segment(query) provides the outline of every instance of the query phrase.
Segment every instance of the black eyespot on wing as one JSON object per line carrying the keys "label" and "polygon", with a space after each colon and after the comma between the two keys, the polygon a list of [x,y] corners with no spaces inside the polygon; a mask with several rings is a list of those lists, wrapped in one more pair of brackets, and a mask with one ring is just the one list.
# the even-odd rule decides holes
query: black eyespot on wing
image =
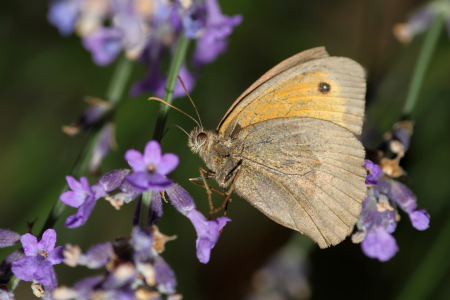
{"label": "black eyespot on wing", "polygon": [[320,82],[318,86],[318,89],[320,93],[325,94],[330,92],[331,88],[330,84],[329,84],[325,82]]}

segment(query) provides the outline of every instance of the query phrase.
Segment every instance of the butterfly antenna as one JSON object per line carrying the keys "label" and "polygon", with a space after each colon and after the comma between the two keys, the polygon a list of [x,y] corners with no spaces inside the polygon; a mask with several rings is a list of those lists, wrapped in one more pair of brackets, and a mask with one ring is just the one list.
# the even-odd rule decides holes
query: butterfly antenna
{"label": "butterfly antenna", "polygon": [[155,97],[151,97],[147,100],[155,100],[160,102],[166,105],[167,105],[172,108],[175,109],[180,112],[184,114],[193,120],[199,127],[203,128],[198,122],[197,120],[196,120],[188,114],[181,110],[168,103],[162,99]]}
{"label": "butterfly antenna", "polygon": [[200,116],[196,107],[185,86],[181,78],[179,77],[181,76],[177,76],[177,77],[181,84],[184,90],[191,102],[195,110],[202,128],[203,128]]}
{"label": "butterfly antenna", "polygon": [[176,124],[173,124],[169,126],[164,132],[161,138],[162,141],[162,139],[168,131],[170,128],[174,126],[179,128],[180,129],[189,137],[191,136],[183,129],[183,128]]}

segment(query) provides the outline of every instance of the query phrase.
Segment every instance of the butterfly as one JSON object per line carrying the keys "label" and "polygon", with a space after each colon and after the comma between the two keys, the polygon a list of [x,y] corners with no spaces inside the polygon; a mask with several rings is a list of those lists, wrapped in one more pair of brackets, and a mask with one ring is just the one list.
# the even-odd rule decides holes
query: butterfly
{"label": "butterfly", "polygon": [[195,128],[189,135],[189,147],[202,158],[208,168],[201,177],[208,179],[214,178],[223,189],[235,192],[277,223],[305,234],[322,248],[340,243],[350,232],[360,215],[362,202],[366,196],[365,171],[364,164],[365,150],[354,134],[361,134],[364,115],[366,84],[364,69],[356,62],[346,57],[330,57],[323,46],[304,51],[285,60],[271,69],[246,90],[232,105],[214,131]]}

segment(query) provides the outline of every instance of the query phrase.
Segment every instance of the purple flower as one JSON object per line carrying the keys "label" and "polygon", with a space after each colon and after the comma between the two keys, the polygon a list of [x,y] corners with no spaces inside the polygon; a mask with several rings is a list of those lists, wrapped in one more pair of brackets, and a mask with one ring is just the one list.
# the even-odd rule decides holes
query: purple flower
{"label": "purple flower", "polygon": [[197,41],[196,48],[194,55],[194,64],[199,65],[209,63],[215,60],[217,56],[225,51],[227,44],[226,39],[232,32],[233,28],[242,22],[242,16],[238,15],[232,17],[226,16],[222,14],[217,0],[205,0],[206,10],[206,30]]}
{"label": "purple flower", "polygon": [[44,233],[40,242],[38,242],[36,237],[28,233],[21,237],[21,242],[26,256],[12,263],[12,271],[16,277],[22,280],[27,281],[35,280],[46,286],[57,286],[57,280],[52,265],[58,264],[62,262],[64,258],[62,252],[64,247],[60,246],[55,248],[56,238],[56,232],[52,229],[47,229]]}
{"label": "purple flower", "polygon": [[100,136],[92,152],[92,156],[89,167],[91,174],[95,174],[98,173],[101,163],[106,155],[107,155],[110,149],[114,142],[114,124],[111,122],[104,125],[100,133],[99,134]]}
{"label": "purple flower", "polygon": [[78,1],[73,1],[67,0],[65,1],[55,1],[50,4],[50,8],[47,16],[48,22],[58,28],[61,35],[66,36],[70,35],[73,32],[78,14],[79,12]]}
{"label": "purple flower", "polygon": [[383,227],[377,227],[373,230],[368,232],[364,240],[361,244],[362,249],[365,254],[369,257],[373,258],[377,258],[378,260],[383,262],[388,260],[393,257],[398,250],[399,250],[395,240],[391,234],[387,232]]}
{"label": "purple flower", "polygon": [[[151,200],[149,209],[148,214],[148,222],[147,226],[155,225],[158,223],[162,216],[163,212],[162,204],[162,200],[159,192],[154,191],[151,195]],[[135,212],[133,218],[133,226],[138,226],[139,222],[141,203],[142,199],[139,199],[139,201],[136,206]]]}
{"label": "purple flower", "polygon": [[172,181],[164,176],[175,169],[179,162],[178,158],[175,154],[169,153],[162,155],[161,148],[157,141],[151,141],[146,144],[143,156],[139,151],[133,150],[128,150],[125,155],[125,157],[135,173],[130,175],[127,175],[126,178],[132,185],[144,191],[150,189],[157,191],[161,191],[167,188],[172,184]]}
{"label": "purple flower", "polygon": [[133,245],[134,253],[134,260],[136,264],[149,261],[152,257],[153,237],[151,229],[143,229],[138,226],[134,226],[132,231],[131,242],[132,247]]}
{"label": "purple flower", "polygon": [[[66,251],[64,251],[65,260],[70,259],[71,261],[70,266],[81,265],[85,266],[91,269],[97,269],[104,266],[110,259],[114,254],[112,244],[108,242],[92,246],[85,254],[75,255],[78,257],[73,257],[72,253],[75,253],[73,251],[68,255],[66,255]],[[77,260],[73,262],[72,260]]]}
{"label": "purple flower", "polygon": [[5,300],[14,300],[14,295],[12,291],[2,289],[1,287],[0,289],[0,299]]}
{"label": "purple flower", "polygon": [[378,185],[377,179],[382,175],[382,173],[380,167],[369,160],[365,160],[365,167],[368,172],[365,183],[367,184],[365,185]]}
{"label": "purple flower", "polygon": [[424,210],[419,210],[417,205],[417,201],[415,196],[406,186],[395,180],[386,178],[382,178],[380,181],[380,192],[386,194],[389,198],[396,202],[401,209],[408,213],[413,226],[415,228],[418,230],[426,230],[429,226],[430,215]]}
{"label": "purple flower", "polygon": [[197,254],[199,261],[205,264],[209,262],[211,249],[215,246],[220,235],[220,232],[227,222],[232,221],[226,217],[220,217],[215,220],[208,220],[197,210],[194,202],[190,195],[182,188],[178,184],[174,184],[170,187],[166,191],[172,203],[179,212],[187,216],[194,226],[197,233],[197,238],[196,242]]}
{"label": "purple flower", "polygon": [[75,180],[72,176],[67,176],[66,179],[70,188],[73,190],[69,191],[63,193],[60,197],[61,201],[67,205],[78,208],[77,213],[73,215],[68,217],[65,223],[65,227],[73,228],[78,227],[84,224],[87,220],[91,212],[95,205],[97,200],[106,195],[106,191],[102,184],[96,184],[90,187],[86,177],[81,177],[79,182]]}
{"label": "purple flower", "polygon": [[21,249],[17,249],[10,254],[1,262],[0,267],[0,284],[7,284],[9,280],[13,275],[11,268],[12,268],[12,264],[13,262],[22,258],[25,256],[24,251]]}
{"label": "purple flower", "polygon": [[115,59],[122,49],[121,31],[116,28],[111,28],[101,27],[94,32],[88,35],[83,38],[83,45],[87,50],[91,52],[94,62],[98,65],[102,66],[110,64]]}
{"label": "purple flower", "polygon": [[170,267],[161,256],[155,256],[153,264],[155,270],[155,274],[156,286],[159,292],[167,294],[171,294],[175,293],[175,290],[177,283],[175,275]]}
{"label": "purple flower", "polygon": [[9,230],[1,229],[0,230],[0,248],[2,248],[12,246],[18,243],[20,240],[21,235],[20,234]]}
{"label": "purple flower", "polygon": [[89,300],[93,298],[92,294],[95,290],[95,289],[105,278],[101,275],[97,275],[99,276],[89,277],[81,280],[76,283],[73,288],[61,287],[58,288],[54,291],[53,296],[56,300],[76,299],[81,300]]}

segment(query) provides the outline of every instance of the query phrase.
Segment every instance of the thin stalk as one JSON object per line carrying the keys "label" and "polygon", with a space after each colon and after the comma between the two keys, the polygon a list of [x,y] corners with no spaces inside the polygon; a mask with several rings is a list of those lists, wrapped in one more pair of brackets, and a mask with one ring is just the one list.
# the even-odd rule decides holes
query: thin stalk
{"label": "thin stalk", "polygon": [[[173,95],[177,80],[178,75],[186,56],[190,40],[185,38],[184,33],[181,33],[179,37],[174,55],[170,65],[163,98],[167,103],[172,104],[173,100]],[[159,107],[157,118],[152,140],[160,141],[163,135],[168,115],[169,106],[161,103]],[[148,191],[143,194],[141,203],[139,219],[139,226],[142,228],[146,228],[148,223],[148,213],[150,205],[152,191]]]}
{"label": "thin stalk", "polygon": [[409,119],[415,106],[416,105],[420,90],[422,86],[424,77],[430,62],[435,49],[442,29],[444,24],[445,18],[444,14],[439,12],[434,18],[426,34],[424,42],[415,67],[409,88],[405,104],[404,103],[403,114],[404,118]]}
{"label": "thin stalk", "polygon": [[[130,76],[133,66],[133,62],[124,57],[122,57],[118,62],[105,96],[107,100],[109,100],[114,106],[120,100],[124,91],[127,82]],[[70,172],[70,176],[77,178],[83,175],[87,172],[92,155],[93,149],[97,143],[103,126],[107,126],[106,124],[102,124],[93,128],[92,128],[87,141]],[[66,207],[67,206],[57,199],[56,199],[52,209],[44,224],[43,228],[41,230],[39,236],[48,228],[52,228]],[[67,184],[65,184],[61,193],[68,190]]]}

